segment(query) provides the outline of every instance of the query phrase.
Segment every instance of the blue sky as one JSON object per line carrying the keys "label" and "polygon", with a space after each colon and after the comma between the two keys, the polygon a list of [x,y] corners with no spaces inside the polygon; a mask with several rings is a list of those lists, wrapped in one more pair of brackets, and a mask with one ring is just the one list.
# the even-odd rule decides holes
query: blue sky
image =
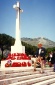
{"label": "blue sky", "polygon": [[13,5],[16,4],[17,1],[21,2],[20,3],[20,8],[23,9],[23,13],[21,13],[20,18],[20,23],[21,37],[35,38],[40,37],[44,37],[49,39],[53,41],[55,41],[55,0],[0,0],[0,33],[4,33],[9,35],[15,38],[15,28],[16,22],[15,24],[16,20],[16,12],[13,8]]}

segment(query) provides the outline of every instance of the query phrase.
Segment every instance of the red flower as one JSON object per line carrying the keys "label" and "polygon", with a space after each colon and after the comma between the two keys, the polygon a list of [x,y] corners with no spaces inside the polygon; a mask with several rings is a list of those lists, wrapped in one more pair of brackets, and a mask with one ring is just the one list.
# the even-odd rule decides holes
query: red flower
{"label": "red flower", "polygon": [[21,67],[21,63],[19,62],[13,62],[12,65],[12,67]]}
{"label": "red flower", "polygon": [[31,66],[31,63],[29,62],[27,62],[28,66]]}
{"label": "red flower", "polygon": [[22,58],[23,57],[19,56],[18,55],[17,60],[21,60]]}
{"label": "red flower", "polygon": [[16,56],[16,53],[12,54],[15,56]]}
{"label": "red flower", "polygon": [[13,60],[17,59],[13,56],[12,58],[11,56],[11,60]]}
{"label": "red flower", "polygon": [[27,63],[26,62],[22,62],[22,66],[25,67],[27,66]]}
{"label": "red flower", "polygon": [[10,64],[6,63],[5,66],[6,67],[10,67]]}

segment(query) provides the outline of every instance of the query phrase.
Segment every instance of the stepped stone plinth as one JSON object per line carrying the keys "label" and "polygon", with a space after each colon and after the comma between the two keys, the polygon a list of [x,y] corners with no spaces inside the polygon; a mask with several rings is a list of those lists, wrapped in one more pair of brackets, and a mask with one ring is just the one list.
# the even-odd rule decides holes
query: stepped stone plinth
{"label": "stepped stone plinth", "polygon": [[36,68],[37,71],[33,71],[33,68],[27,69],[19,70],[19,68],[15,69],[11,70],[13,69],[7,70],[9,69],[4,69],[4,70],[0,68],[0,74],[1,72],[0,77],[0,85],[53,85],[55,82],[55,72],[53,72],[53,68],[46,68],[45,67],[44,72],[42,75],[40,72],[41,68]]}

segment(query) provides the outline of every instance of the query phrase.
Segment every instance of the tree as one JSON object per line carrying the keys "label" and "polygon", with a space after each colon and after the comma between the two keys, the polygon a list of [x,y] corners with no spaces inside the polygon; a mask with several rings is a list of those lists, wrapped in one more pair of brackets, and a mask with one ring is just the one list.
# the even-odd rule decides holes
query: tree
{"label": "tree", "polygon": [[23,43],[21,44],[25,46],[25,53],[28,55],[35,55],[37,48],[36,46],[33,46],[24,42],[21,42]]}
{"label": "tree", "polygon": [[0,34],[0,46],[2,53],[2,60],[3,58],[3,51],[6,49],[10,50],[11,45],[13,45],[15,40],[15,39],[8,35],[4,34]]}

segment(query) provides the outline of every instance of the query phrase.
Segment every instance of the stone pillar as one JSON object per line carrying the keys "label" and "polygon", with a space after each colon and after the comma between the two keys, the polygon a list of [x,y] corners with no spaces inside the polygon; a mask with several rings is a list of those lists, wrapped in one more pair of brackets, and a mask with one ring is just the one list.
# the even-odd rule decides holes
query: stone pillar
{"label": "stone pillar", "polygon": [[20,3],[18,1],[16,5],[13,5],[13,7],[16,11],[16,33],[15,42],[14,46],[11,46],[11,53],[25,53],[25,48],[26,47],[22,46],[21,42],[20,33],[20,12],[22,12],[22,10],[20,8]]}

